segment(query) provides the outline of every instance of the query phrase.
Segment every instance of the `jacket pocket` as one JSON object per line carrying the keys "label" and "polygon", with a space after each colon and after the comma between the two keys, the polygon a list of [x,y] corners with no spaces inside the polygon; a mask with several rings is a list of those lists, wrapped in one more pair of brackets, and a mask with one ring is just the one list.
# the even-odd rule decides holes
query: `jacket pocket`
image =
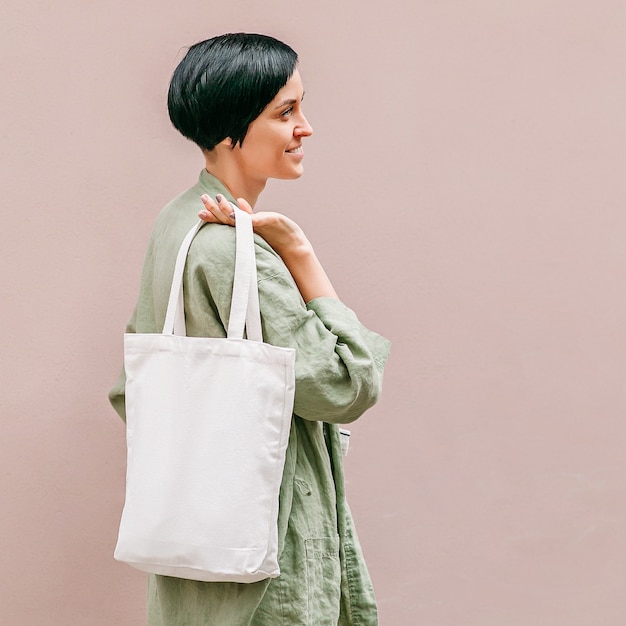
{"label": "jacket pocket", "polygon": [[305,540],[306,558],[306,570],[308,601],[308,626],[336,626],[339,618],[340,608],[341,580],[341,571],[339,553],[339,536],[312,538]]}

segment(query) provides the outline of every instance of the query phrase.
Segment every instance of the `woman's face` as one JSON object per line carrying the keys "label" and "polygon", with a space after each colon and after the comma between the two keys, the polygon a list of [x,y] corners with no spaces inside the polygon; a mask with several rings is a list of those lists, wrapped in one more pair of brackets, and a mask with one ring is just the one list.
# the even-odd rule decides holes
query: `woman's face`
{"label": "woman's face", "polygon": [[300,177],[303,172],[303,156],[302,139],[311,135],[313,131],[302,111],[303,88],[300,73],[296,69],[295,72],[262,113],[250,125],[242,145],[238,145],[234,151],[242,172],[247,176],[264,183],[268,178],[293,179]]}

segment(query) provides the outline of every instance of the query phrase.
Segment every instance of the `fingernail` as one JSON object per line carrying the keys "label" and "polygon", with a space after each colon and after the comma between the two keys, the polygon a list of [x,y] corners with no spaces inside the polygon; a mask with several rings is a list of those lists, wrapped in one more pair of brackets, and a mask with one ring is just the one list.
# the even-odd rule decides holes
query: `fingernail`
{"label": "fingernail", "polygon": [[235,212],[231,213],[229,217],[231,218],[229,219],[235,219],[235,213],[233,213]]}
{"label": "fingernail", "polygon": [[220,194],[217,194],[216,197],[217,202],[220,203],[222,202],[223,198],[224,197]]}

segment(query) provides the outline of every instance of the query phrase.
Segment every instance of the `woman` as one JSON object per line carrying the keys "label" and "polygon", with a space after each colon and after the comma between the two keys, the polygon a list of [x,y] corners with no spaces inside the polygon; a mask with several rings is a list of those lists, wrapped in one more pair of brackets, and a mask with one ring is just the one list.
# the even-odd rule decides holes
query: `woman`
{"label": "woman", "polygon": [[[208,583],[158,576],[149,576],[149,624],[155,626],[372,626],[378,623],[373,591],[344,494],[340,433],[337,425],[353,421],[378,400],[389,342],[364,327],[351,310],[341,303],[302,229],[288,217],[274,212],[252,212],[268,178],[295,179],[303,174],[303,140],[313,133],[302,109],[303,89],[295,52],[284,43],[263,35],[233,34],[208,39],[191,47],[173,74],[168,97],[169,115],[176,129],[199,146],[206,162],[197,184],[165,206],[157,219],[148,248],[138,302],[127,332],[159,332],[163,323],[176,252],[198,214],[208,223],[195,237],[188,256],[184,279],[187,335],[224,337],[230,304],[234,262],[233,203],[252,214],[264,340],[270,344],[296,348],[296,391],[293,419],[280,495],[279,530],[280,577],[251,584]],[[116,410],[124,417],[124,374],[109,395]]]}

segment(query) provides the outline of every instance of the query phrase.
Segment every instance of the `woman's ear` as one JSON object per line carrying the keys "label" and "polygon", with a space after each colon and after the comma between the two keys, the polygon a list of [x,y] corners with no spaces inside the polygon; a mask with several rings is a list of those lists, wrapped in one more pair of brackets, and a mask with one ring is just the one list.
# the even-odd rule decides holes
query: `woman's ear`
{"label": "woman's ear", "polygon": [[209,151],[203,150],[203,153],[207,164],[214,165],[221,157],[221,155],[225,155],[231,153],[233,146],[233,142],[231,138],[225,138],[214,146],[212,150]]}

